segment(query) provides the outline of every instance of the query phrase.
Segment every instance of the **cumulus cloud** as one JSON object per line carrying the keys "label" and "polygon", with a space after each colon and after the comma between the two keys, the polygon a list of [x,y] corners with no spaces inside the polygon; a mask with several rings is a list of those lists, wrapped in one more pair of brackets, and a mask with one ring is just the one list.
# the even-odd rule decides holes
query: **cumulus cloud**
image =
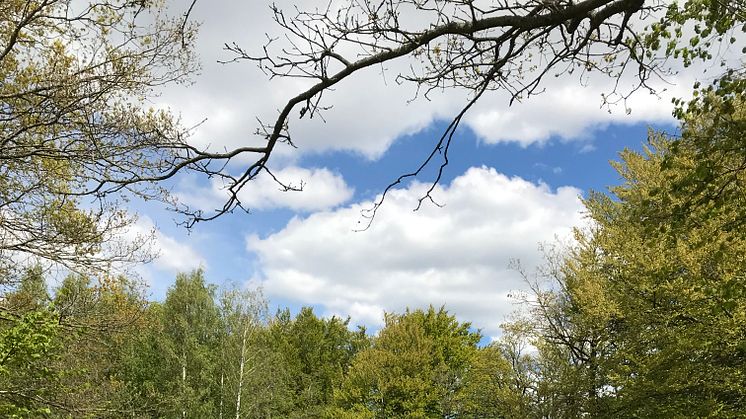
{"label": "cumulus cloud", "polygon": [[[153,239],[150,244],[157,255],[152,265],[159,270],[174,274],[180,272],[187,271],[206,266],[206,259],[196,250],[188,244],[163,233],[157,229],[152,219],[146,216],[141,216],[129,229],[127,235],[131,237],[144,236],[152,235]],[[141,271],[147,278],[147,266],[143,266]]]}
{"label": "cumulus cloud", "polygon": [[517,258],[528,266],[541,264],[538,244],[566,236],[582,220],[578,189],[566,186],[553,191],[546,184],[535,184],[517,177],[509,178],[490,168],[471,168],[447,186],[436,188],[436,196],[446,207],[425,206],[418,212],[411,211],[427,186],[416,182],[407,188],[392,190],[371,228],[363,233],[354,231],[361,209],[370,207],[368,201],[333,210],[315,213],[305,218],[295,217],[283,230],[264,238],[250,236],[247,241],[249,250],[257,255],[259,263],[258,278],[270,296],[305,304],[319,305],[329,314],[349,315],[358,323],[375,326],[381,323],[383,310],[399,311],[405,308],[445,304],[449,310],[483,328],[488,335],[497,335],[499,325],[513,308],[507,293],[525,287],[517,274],[509,268],[510,259]]}
{"label": "cumulus cloud", "polygon": [[[299,191],[292,190],[286,191],[270,176],[264,172],[239,192],[239,198],[244,207],[254,210],[267,210],[281,208],[285,208],[297,211],[317,211],[335,207],[349,200],[354,193],[354,189],[348,186],[342,177],[326,168],[303,168],[291,166],[273,172],[276,178],[285,185],[303,189]],[[215,180],[207,187],[200,186],[192,182],[186,181],[180,185],[177,195],[180,202],[205,211],[212,211],[222,206],[228,197],[228,193],[219,180]]]}
{"label": "cumulus cloud", "polygon": [[289,191],[285,192],[280,187],[270,176],[260,176],[253,185],[241,191],[240,195],[241,201],[251,208],[261,209],[282,208],[287,208],[297,211],[312,211],[330,208],[345,202],[351,198],[354,191],[347,185],[342,177],[325,168],[316,168],[310,169],[295,167],[288,167],[276,172],[275,176],[285,184],[297,188],[302,188],[302,192]]}
{"label": "cumulus cloud", "polygon": [[[665,81],[652,81],[650,85],[656,88],[656,95],[646,91],[639,91],[625,102],[621,100],[608,106],[603,103],[603,95],[609,95],[613,81],[604,76],[595,76],[586,80],[583,85],[568,77],[558,80],[550,80],[544,84],[546,91],[512,107],[504,106],[509,101],[505,94],[497,94],[487,97],[476,106],[474,111],[467,116],[466,122],[482,141],[489,144],[504,142],[516,142],[525,146],[546,141],[553,137],[558,137],[564,140],[587,140],[592,138],[594,131],[605,128],[611,124],[626,124],[647,123],[652,124],[673,123],[671,99],[675,97],[688,97],[690,93],[687,88],[693,84],[694,78],[675,78]],[[630,90],[633,82],[627,78]],[[620,98],[612,97],[614,101]]]}
{"label": "cumulus cloud", "polygon": [[[165,91],[158,104],[181,113],[186,124],[208,119],[195,130],[193,142],[218,150],[261,143],[261,139],[252,135],[257,125],[255,117],[267,122],[273,120],[286,101],[309,86],[306,80],[276,78],[271,81],[249,61],[223,65],[216,62],[233,57],[222,49],[225,43],[238,42],[246,51],[259,53],[267,36],[279,36],[279,30],[273,22],[268,1],[197,3],[192,16],[203,23],[197,47],[203,62],[203,71],[190,87],[173,87]],[[427,100],[407,101],[415,96],[416,86],[409,84],[400,85],[395,80],[397,73],[407,73],[413,62],[402,59],[365,70],[342,82],[324,96],[323,105],[334,105],[324,116],[325,122],[317,118],[297,120],[298,113],[293,111],[290,129],[298,149],[279,147],[276,154],[292,161],[294,156],[331,150],[346,150],[373,159],[379,158],[398,137],[420,131],[434,121],[451,119],[466,102],[466,93],[454,90],[437,91]],[[616,107],[611,114],[601,108],[601,94],[614,90],[614,80],[596,74],[581,84],[577,75],[545,79],[546,93],[509,107],[505,92],[489,92],[466,118],[465,123],[486,143],[513,141],[526,145],[545,141],[554,135],[566,139],[589,138],[592,130],[602,128],[611,123],[672,122],[670,96],[683,96],[694,80],[690,78],[672,78],[664,82],[651,82],[663,94],[659,97],[640,90],[628,105],[633,111],[628,115],[624,106]],[[307,0],[301,6],[307,10],[326,5],[326,1]],[[280,0],[278,6],[292,12],[294,6],[290,0]],[[419,16],[414,25],[427,26],[427,21]],[[630,84],[632,79],[624,79],[621,86]],[[686,74],[697,74],[695,69]]]}

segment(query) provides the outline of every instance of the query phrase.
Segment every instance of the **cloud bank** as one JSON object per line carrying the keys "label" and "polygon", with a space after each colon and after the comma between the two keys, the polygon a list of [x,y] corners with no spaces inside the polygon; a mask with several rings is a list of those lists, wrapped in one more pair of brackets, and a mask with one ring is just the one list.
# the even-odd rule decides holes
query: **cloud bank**
{"label": "cloud bank", "polygon": [[258,278],[270,297],[306,304],[320,305],[327,314],[350,315],[357,324],[381,325],[383,311],[400,311],[407,307],[425,307],[429,304],[444,305],[452,312],[484,329],[487,335],[498,335],[499,325],[513,308],[507,293],[525,287],[517,274],[509,268],[510,259],[519,258],[527,267],[542,263],[538,244],[569,236],[572,226],[582,223],[580,190],[572,187],[562,187],[556,190],[515,177],[509,178],[491,168],[482,167],[470,169],[447,186],[437,188],[435,195],[445,208],[426,205],[418,212],[412,211],[427,185],[416,183],[405,189],[392,190],[371,228],[364,232],[354,232],[362,208],[369,208],[370,202],[357,203],[340,209],[315,213],[305,218],[295,217],[283,230],[264,238],[252,236],[247,239],[248,250],[257,254],[259,269]]}
{"label": "cloud bank", "polygon": [[[196,47],[203,61],[203,71],[188,88],[174,86],[165,91],[158,106],[169,107],[182,114],[185,124],[208,120],[196,129],[193,142],[217,150],[262,143],[253,133],[257,126],[256,117],[265,122],[272,121],[286,101],[309,86],[306,80],[276,78],[271,80],[248,61],[223,65],[216,62],[234,57],[222,49],[225,43],[236,42],[249,52],[259,53],[268,36],[275,37],[281,34],[272,19],[268,1],[244,2],[197,3],[193,17],[203,23]],[[466,102],[467,92],[450,89],[434,92],[428,101],[423,98],[407,103],[415,95],[417,86],[395,82],[396,74],[408,72],[412,61],[401,59],[362,71],[347,79],[325,94],[322,104],[334,107],[323,114],[325,122],[318,118],[297,120],[298,112],[293,112],[289,127],[298,149],[279,147],[275,155],[292,161],[303,154],[339,150],[349,151],[376,160],[401,136],[418,132],[437,120],[450,120]],[[553,136],[567,140],[591,138],[593,130],[603,128],[612,123],[672,123],[670,97],[686,96],[696,74],[694,70],[685,72],[690,76],[670,77],[667,81],[651,80],[650,85],[659,92],[660,97],[644,91],[637,92],[628,105],[632,111],[628,116],[625,106],[615,106],[611,114],[601,107],[603,94],[613,92],[615,80],[594,72],[581,78],[578,74],[547,78],[541,85],[547,92],[510,107],[507,92],[489,92],[467,116],[464,124],[486,143],[515,142],[525,145],[544,142]],[[634,74],[620,80],[620,91],[631,89]],[[311,0],[303,2],[302,8],[309,10],[328,3]],[[294,5],[288,0],[279,0],[278,6],[292,12]]]}

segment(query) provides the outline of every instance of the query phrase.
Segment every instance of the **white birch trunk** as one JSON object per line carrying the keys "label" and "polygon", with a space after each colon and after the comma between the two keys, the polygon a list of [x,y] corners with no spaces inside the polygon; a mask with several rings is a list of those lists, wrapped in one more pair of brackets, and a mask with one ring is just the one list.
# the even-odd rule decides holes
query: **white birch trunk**
{"label": "white birch trunk", "polygon": [[248,329],[248,325],[243,331],[241,351],[240,362],[239,375],[237,396],[236,401],[236,419],[240,419],[241,396],[242,392],[244,370],[245,362],[245,358],[246,340]]}
{"label": "white birch trunk", "polygon": [[[182,391],[184,392],[186,389],[186,354],[184,349],[182,352]],[[182,414],[182,418],[186,418],[186,402],[183,407]]]}
{"label": "white birch trunk", "polygon": [[224,384],[224,373],[225,372],[221,371],[220,390],[220,394],[219,415],[219,419],[222,419],[223,415],[223,404]]}

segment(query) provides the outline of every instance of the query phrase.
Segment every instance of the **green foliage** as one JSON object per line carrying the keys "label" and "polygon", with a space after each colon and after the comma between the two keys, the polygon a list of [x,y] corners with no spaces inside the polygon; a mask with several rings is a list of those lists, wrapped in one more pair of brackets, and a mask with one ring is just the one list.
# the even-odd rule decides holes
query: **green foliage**
{"label": "green foliage", "polygon": [[218,416],[233,417],[276,417],[289,410],[292,400],[288,386],[290,380],[285,373],[281,356],[266,345],[262,336],[266,331],[268,316],[267,303],[260,291],[234,289],[223,290],[220,300],[221,325],[219,346],[220,358],[217,362],[216,379],[219,374],[220,394],[218,404]]}
{"label": "green foliage", "polygon": [[121,416],[120,409],[129,402],[130,396],[125,390],[124,385],[115,375],[122,362],[121,349],[127,341],[137,336],[143,325],[144,298],[139,284],[124,277],[106,277],[93,279],[73,274],[65,279],[55,293],[55,304],[59,313],[59,322],[66,332],[60,337],[60,344],[64,348],[56,367],[62,374],[54,401],[58,406],[53,411],[58,414],[73,412],[76,417],[116,418]]}
{"label": "green foliage", "polygon": [[664,49],[666,55],[677,59],[681,59],[684,65],[688,67],[696,60],[708,61],[713,59],[712,46],[725,43],[733,45],[736,41],[734,30],[743,32],[743,28],[737,28],[744,20],[745,5],[738,1],[728,2],[717,0],[686,0],[682,5],[675,1],[667,7],[665,16],[650,26],[650,31],[646,34],[645,43],[654,50]]}
{"label": "green foliage", "polygon": [[59,379],[59,372],[53,368],[53,362],[59,355],[60,343],[58,338],[59,326],[55,312],[51,306],[32,310],[3,323],[0,329],[0,386],[3,390],[0,394],[0,413],[6,417],[17,418],[46,414],[50,412],[49,406],[43,402],[51,391],[48,387]]}
{"label": "green foliage", "polygon": [[163,356],[166,361],[166,369],[170,374],[170,381],[174,391],[179,395],[176,410],[180,412],[186,412],[186,417],[195,418],[214,416],[215,404],[216,381],[211,366],[217,353],[218,335],[220,328],[220,320],[218,307],[215,301],[215,287],[205,283],[202,271],[198,270],[188,274],[179,274],[174,285],[170,289],[163,305],[162,320],[165,345]]}
{"label": "green foliage", "polygon": [[[164,17],[163,1],[136,2],[125,0],[83,1],[61,0],[50,1],[8,0],[0,4],[0,169],[0,200],[3,206],[0,228],[7,233],[0,242],[0,269],[4,282],[11,281],[18,272],[13,255],[36,258],[78,271],[88,268],[104,271],[110,262],[149,259],[140,240],[135,243],[118,242],[118,236],[133,220],[115,201],[104,199],[108,192],[126,198],[123,188],[127,181],[148,178],[174,153],[173,148],[179,145],[177,124],[168,113],[151,109],[145,100],[157,85],[181,80],[195,69],[191,42],[194,32],[193,25]],[[162,191],[150,183],[140,188],[133,186],[126,191],[148,197],[162,197]],[[87,196],[101,204],[90,210],[81,208],[82,196]]]}
{"label": "green foliage", "polygon": [[[656,416],[685,414],[730,416],[745,409],[746,382],[742,367],[746,361],[744,325],[746,288],[743,281],[742,262],[746,256],[746,238],[742,227],[744,198],[741,192],[744,182],[741,157],[733,154],[729,158],[721,153],[701,154],[692,146],[691,133],[686,133],[679,143],[654,135],[646,155],[625,152],[623,172],[628,184],[613,190],[622,202],[597,199],[587,205],[596,220],[607,220],[594,240],[605,253],[602,263],[613,275],[608,280],[608,292],[618,308],[622,328],[615,337],[623,350],[615,354],[614,373],[624,407],[639,414]],[[657,404],[639,403],[652,396],[657,399]]]}
{"label": "green foliage", "polygon": [[304,307],[293,320],[287,310],[278,312],[270,325],[264,338],[267,345],[281,357],[287,382],[287,391],[290,395],[291,402],[286,413],[290,417],[320,417],[333,399],[335,388],[339,386],[355,354],[368,345],[368,340],[363,329],[353,332],[348,329],[348,320],[333,317],[326,319],[317,317],[311,308]]}
{"label": "green foliage", "polygon": [[741,53],[746,52],[744,45],[746,38],[746,4],[741,0],[728,1],[716,0],[687,0],[682,3],[674,2],[667,6],[666,13],[659,21],[650,25],[642,42],[649,51],[660,59],[669,58],[681,61],[686,68],[697,62],[710,63],[709,68],[703,69],[706,74],[709,70],[713,75],[701,74],[711,81],[704,84],[697,80],[694,85],[694,100],[673,99],[676,106],[675,116],[680,119],[685,119],[687,114],[701,112],[713,115],[718,114],[712,106],[723,99],[727,102],[734,97],[746,94],[746,80],[742,62],[734,67],[728,62],[732,60],[727,55],[732,53],[735,47],[742,48]]}
{"label": "green foliage", "polygon": [[174,365],[173,354],[166,352],[169,348],[166,340],[163,319],[163,305],[158,303],[149,303],[142,320],[142,325],[136,334],[121,343],[118,351],[119,363],[114,366],[114,376],[117,381],[122,383],[123,391],[127,395],[119,407],[134,417],[161,417],[169,415],[174,416],[179,402],[179,396],[178,387],[175,382],[178,372]]}
{"label": "green foliage", "polygon": [[527,375],[527,368],[532,368],[532,359],[526,355],[513,352],[504,340],[497,342],[483,348],[479,348],[463,377],[465,384],[458,398],[461,409],[460,416],[471,418],[525,418],[529,417],[530,400],[527,395],[532,384],[530,375]]}
{"label": "green foliage", "polygon": [[746,289],[742,262],[746,260],[745,199],[743,191],[746,181],[742,141],[744,113],[738,99],[735,107],[721,105],[716,113],[694,113],[688,116],[680,140],[652,132],[644,152],[624,151],[615,166],[625,182],[611,189],[615,197],[594,193],[584,202],[594,225],[588,232],[577,231],[578,247],[550,270],[561,286],[537,294],[537,309],[533,312],[543,376],[541,383],[555,399],[561,395],[560,409],[573,415],[640,417],[736,417],[746,410],[746,334]]}
{"label": "green foliage", "polygon": [[60,327],[57,313],[49,300],[41,268],[35,265],[24,273],[14,290],[0,297],[0,390],[0,413],[9,417],[23,417],[39,415],[50,412],[49,407],[43,401],[52,395],[48,385],[58,382],[59,373],[53,365],[60,355]]}
{"label": "green foliage", "polygon": [[54,298],[50,300],[41,268],[37,266],[27,271],[15,289],[0,299],[0,330],[2,350],[0,372],[0,402],[4,414],[24,416],[65,415],[74,413],[76,417],[107,417],[119,403],[123,393],[111,374],[112,366],[117,364],[117,346],[132,333],[142,306],[142,298],[136,284],[123,278],[103,278],[94,285],[89,278],[77,275],[69,275],[54,292]]}
{"label": "green foliage", "polygon": [[402,315],[387,314],[385,326],[374,340],[371,347],[360,352],[355,357],[340,389],[334,397],[340,409],[355,417],[393,418],[398,417],[447,417],[461,413],[462,408],[459,397],[464,388],[463,377],[476,353],[477,344],[481,337],[479,333],[469,331],[469,323],[460,323],[442,308],[438,310],[431,307],[426,311],[419,310],[409,311]]}
{"label": "green foliage", "polygon": [[49,302],[49,296],[45,279],[44,280],[43,271],[40,265],[36,265],[26,270],[22,276],[15,292],[5,296],[6,304],[6,309],[11,310],[17,310],[32,307],[37,308],[46,304]]}

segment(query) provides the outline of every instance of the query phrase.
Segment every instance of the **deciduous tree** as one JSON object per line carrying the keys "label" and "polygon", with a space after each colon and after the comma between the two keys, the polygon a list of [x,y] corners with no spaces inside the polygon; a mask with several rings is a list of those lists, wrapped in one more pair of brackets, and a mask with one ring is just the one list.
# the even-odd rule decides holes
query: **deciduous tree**
{"label": "deciduous tree", "polygon": [[420,418],[457,416],[464,413],[461,396],[465,386],[464,379],[476,354],[478,343],[481,337],[479,333],[469,330],[470,324],[459,322],[442,308],[437,310],[431,307],[426,311],[420,310],[408,311],[403,315],[387,314],[385,326],[373,341],[371,347],[358,353],[355,357],[340,389],[334,396],[339,409],[331,416],[345,414],[351,417],[386,418]]}
{"label": "deciduous tree", "polygon": [[181,16],[175,19],[165,16],[161,1],[108,0],[95,2],[64,0],[7,0],[0,4],[0,222],[0,270],[5,283],[18,274],[16,268],[39,262],[60,264],[72,270],[104,269],[113,263],[135,261],[149,258],[140,239],[133,243],[116,239],[132,220],[119,205],[118,199],[136,195],[146,198],[164,198],[163,191],[154,183],[190,154],[185,132],[170,113],[148,107],[146,100],[157,87],[166,83],[183,81],[196,67],[191,45],[196,29]]}
{"label": "deciduous tree", "polygon": [[741,366],[745,361],[743,261],[746,253],[743,219],[744,156],[740,147],[744,114],[739,96],[713,98],[711,108],[688,114],[679,139],[652,132],[644,152],[625,151],[616,166],[625,183],[612,189],[614,197],[595,193],[584,202],[595,225],[588,231],[577,233],[578,245],[550,274],[560,285],[538,293],[536,322],[545,361],[552,361],[554,371],[565,371],[558,379],[565,389],[579,389],[567,396],[564,411],[576,405],[581,413],[598,416],[634,416],[657,417],[690,416],[736,416],[745,410],[746,384]]}
{"label": "deciduous tree", "polygon": [[348,329],[348,321],[338,317],[324,318],[318,317],[310,307],[303,307],[294,319],[288,310],[278,312],[269,327],[266,337],[268,346],[282,357],[284,372],[288,380],[289,411],[284,414],[288,417],[320,417],[333,402],[335,388],[339,386],[356,353],[367,346],[368,339],[363,329],[353,332]]}

